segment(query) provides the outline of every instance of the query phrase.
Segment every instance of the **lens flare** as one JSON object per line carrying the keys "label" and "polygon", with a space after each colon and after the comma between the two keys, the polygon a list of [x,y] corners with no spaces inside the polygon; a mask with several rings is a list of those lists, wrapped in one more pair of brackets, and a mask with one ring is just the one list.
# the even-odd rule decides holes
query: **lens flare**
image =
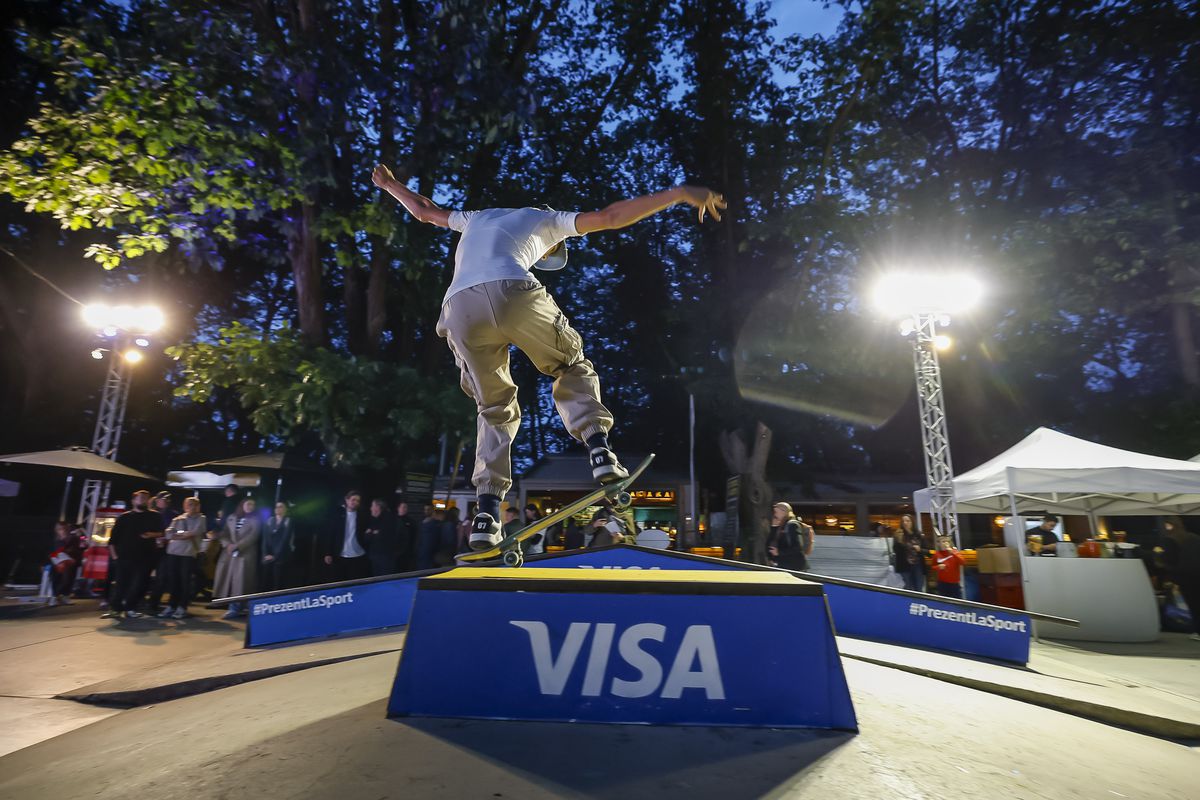
{"label": "lens flare", "polygon": [[911,393],[913,384],[911,344],[899,336],[892,325],[880,325],[877,316],[858,314],[845,308],[817,308],[813,293],[787,282],[758,301],[742,329],[735,351],[731,355],[741,397],[795,412],[831,418],[857,425],[880,426],[892,418]]}
{"label": "lens flare", "polygon": [[948,314],[964,313],[977,308],[983,296],[983,284],[972,275],[961,273],[920,273],[908,271],[886,273],[877,280],[870,293],[872,304],[876,310],[897,319],[921,313]]}

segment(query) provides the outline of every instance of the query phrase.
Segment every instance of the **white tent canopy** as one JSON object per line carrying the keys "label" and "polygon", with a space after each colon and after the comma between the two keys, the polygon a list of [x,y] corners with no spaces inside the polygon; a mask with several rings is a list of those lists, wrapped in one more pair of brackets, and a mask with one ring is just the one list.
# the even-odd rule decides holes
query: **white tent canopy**
{"label": "white tent canopy", "polygon": [[[1009,450],[952,480],[958,513],[1023,514],[1047,511],[1061,514],[1102,515],[1183,515],[1200,513],[1200,463],[1141,454],[1082,440],[1044,427],[1039,428]],[[914,493],[917,511],[928,511],[931,502],[928,488]]]}

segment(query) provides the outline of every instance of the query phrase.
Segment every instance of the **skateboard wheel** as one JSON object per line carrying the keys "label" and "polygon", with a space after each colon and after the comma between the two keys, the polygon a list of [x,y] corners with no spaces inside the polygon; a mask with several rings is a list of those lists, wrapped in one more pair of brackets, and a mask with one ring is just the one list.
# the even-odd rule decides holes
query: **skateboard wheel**
{"label": "skateboard wheel", "polygon": [[519,550],[511,550],[503,554],[503,562],[506,566],[515,568],[521,566],[523,562],[523,556]]}
{"label": "skateboard wheel", "polygon": [[613,504],[616,510],[622,512],[628,509],[632,502],[632,496],[626,491],[622,491],[613,497]]}

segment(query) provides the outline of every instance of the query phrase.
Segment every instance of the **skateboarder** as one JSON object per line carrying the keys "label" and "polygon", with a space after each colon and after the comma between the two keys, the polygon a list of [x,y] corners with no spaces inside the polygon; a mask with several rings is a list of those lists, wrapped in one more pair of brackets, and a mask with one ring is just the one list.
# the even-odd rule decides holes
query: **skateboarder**
{"label": "skateboarder", "polygon": [[555,377],[552,392],[556,407],[570,435],[587,446],[593,478],[603,484],[629,476],[606,440],[614,420],[600,400],[599,381],[591,363],[583,355],[582,340],[530,269],[559,270],[567,264],[566,238],[599,231],[623,228],[681,202],[697,208],[700,223],[709,214],[718,221],[726,204],[722,196],[704,187],[683,186],[614,203],[596,212],[560,212],[542,208],[495,208],[476,211],[446,211],[398,181],[385,165],[375,167],[372,182],[396,198],[417,220],[460,232],[452,281],[444,297],[436,333],[447,340],[461,373],[461,387],[478,405],[475,483],[479,510],[473,520],[470,547],[486,551],[500,542],[499,505],[512,484],[510,450],[521,417],[509,366],[509,345],[520,348],[540,372]]}

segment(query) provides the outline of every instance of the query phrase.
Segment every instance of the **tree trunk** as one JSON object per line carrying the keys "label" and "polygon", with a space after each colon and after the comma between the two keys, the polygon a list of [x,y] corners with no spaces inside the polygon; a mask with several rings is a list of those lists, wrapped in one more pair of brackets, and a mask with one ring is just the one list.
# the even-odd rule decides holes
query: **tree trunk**
{"label": "tree trunk", "polygon": [[1196,342],[1193,329],[1191,303],[1176,301],[1170,305],[1173,338],[1183,380],[1187,386],[1194,389],[1200,387],[1200,362],[1198,364]]}
{"label": "tree trunk", "polygon": [[363,284],[363,272],[356,264],[349,264],[344,271],[343,296],[345,314],[347,345],[350,352],[357,355],[365,352],[367,343],[366,330],[366,299]]}
{"label": "tree trunk", "polygon": [[314,226],[316,210],[312,204],[304,203],[296,211],[297,216],[294,227],[289,236],[289,257],[291,262],[301,333],[310,344],[323,346],[326,342],[325,321],[320,261]]}
{"label": "tree trunk", "polygon": [[[328,341],[326,336],[321,264],[316,231],[317,186],[312,182],[306,189],[306,198],[302,202],[289,244],[301,331],[304,337],[310,344],[323,345]],[[298,49],[311,61],[296,75],[295,82],[298,99],[297,122],[302,140],[309,137],[317,101],[317,80],[315,66],[311,63],[313,36],[317,23],[313,0],[297,0],[295,8],[299,26]],[[309,159],[315,161],[310,154]]]}
{"label": "tree trunk", "polygon": [[[383,236],[370,236],[371,253],[369,263],[369,275],[366,291],[365,352],[377,356],[382,346],[382,337],[388,323],[387,302],[391,259],[387,241]],[[397,39],[397,16],[393,0],[380,0],[378,20],[379,37],[379,73],[386,76],[394,75],[395,63],[394,53]],[[396,155],[394,127],[394,105],[392,95],[394,84],[389,80],[378,96],[380,151],[381,162],[393,167]]]}
{"label": "tree trunk", "polygon": [[740,532],[741,560],[750,563],[767,564],[766,541],[769,532],[772,502],[772,490],[764,474],[772,439],[772,431],[760,421],[756,426],[755,438],[752,449],[747,453],[747,446],[740,432],[723,432],[719,439],[720,450],[729,470],[742,478],[737,512]]}

